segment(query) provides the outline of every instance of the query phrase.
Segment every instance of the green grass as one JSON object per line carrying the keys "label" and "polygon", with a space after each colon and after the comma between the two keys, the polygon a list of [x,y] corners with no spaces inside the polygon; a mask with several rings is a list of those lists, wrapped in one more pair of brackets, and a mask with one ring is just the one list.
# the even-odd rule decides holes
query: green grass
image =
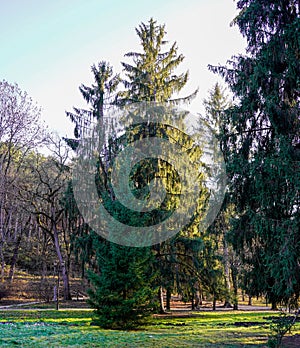
{"label": "green grass", "polygon": [[[0,311],[0,347],[7,347],[21,346],[26,347],[153,347],[157,348],[182,347],[209,347],[213,348],[228,347],[266,347],[266,343],[270,321],[266,318],[274,316],[274,312],[204,312],[193,313],[192,317],[164,318],[152,318],[148,325],[139,330],[133,331],[120,331],[104,330],[92,325],[92,310],[21,310],[17,311]],[[300,325],[297,324],[295,332],[300,332]]]}

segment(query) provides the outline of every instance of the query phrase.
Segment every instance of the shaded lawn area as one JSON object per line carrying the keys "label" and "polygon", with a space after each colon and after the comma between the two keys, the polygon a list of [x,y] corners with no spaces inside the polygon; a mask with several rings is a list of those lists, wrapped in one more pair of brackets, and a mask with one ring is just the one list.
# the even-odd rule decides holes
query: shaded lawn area
{"label": "shaded lawn area", "polygon": [[[92,310],[62,310],[58,311],[50,310],[22,310],[18,311],[0,311],[0,347],[11,347],[19,345],[23,347],[152,347],[160,348],[178,347],[210,347],[214,348],[223,347],[266,347],[267,336],[269,332],[270,317],[274,316],[274,312],[194,312],[188,317],[178,317],[152,318],[149,324],[138,330],[128,331],[104,330],[92,325]],[[300,333],[300,325],[297,324],[295,332]]]}

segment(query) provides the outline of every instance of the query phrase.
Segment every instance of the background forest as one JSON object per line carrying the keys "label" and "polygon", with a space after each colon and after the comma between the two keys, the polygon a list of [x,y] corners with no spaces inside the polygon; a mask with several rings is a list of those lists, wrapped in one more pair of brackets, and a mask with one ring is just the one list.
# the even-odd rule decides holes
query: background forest
{"label": "background forest", "polygon": [[[226,66],[209,66],[210,70],[224,78],[224,87],[217,83],[210,89],[204,102],[205,113],[199,116],[213,131],[219,141],[226,165],[228,187],[219,215],[208,228],[203,229],[199,223],[201,208],[197,211],[191,224],[170,239],[150,247],[137,248],[118,245],[104,239],[86,224],[77,207],[73,192],[72,177],[76,154],[83,132],[95,122],[102,122],[113,108],[140,102],[156,102],[182,106],[187,105],[197,94],[197,90],[190,94],[181,96],[183,88],[191,78],[188,72],[176,73],[184,59],[175,42],[166,42],[166,27],[153,19],[141,23],[136,29],[141,51],[127,53],[122,63],[123,71],[118,75],[108,61],[101,61],[90,68],[94,81],[90,86],[82,84],[79,88],[87,109],[76,107],[65,115],[74,123],[74,137],[62,139],[50,133],[40,119],[41,112],[28,95],[16,85],[3,80],[0,84],[0,301],[19,297],[49,301],[58,296],[57,276],[61,277],[60,294],[66,301],[80,294],[88,297],[89,304],[95,308],[99,324],[104,327],[118,328],[139,325],[149,313],[170,311],[171,295],[179,295],[195,309],[205,300],[211,301],[214,310],[218,304],[238,310],[238,294],[248,295],[249,305],[253,297],[263,297],[274,309],[282,305],[298,309],[300,290],[300,225],[299,221],[300,205],[300,111],[300,35],[299,0],[238,0],[239,15],[233,21],[247,41],[246,54],[233,57]],[[118,149],[115,143],[107,149],[105,158],[99,158],[97,181],[101,199],[109,205],[114,201],[109,174]],[[152,166],[169,173],[171,184],[176,182],[167,165],[158,161]],[[149,183],[133,178],[139,190]],[[206,192],[200,191],[199,206],[205,202]],[[128,218],[126,211],[119,210],[120,217]],[[146,171],[154,169],[150,166],[139,169]],[[19,280],[23,277],[27,279],[25,283]]]}

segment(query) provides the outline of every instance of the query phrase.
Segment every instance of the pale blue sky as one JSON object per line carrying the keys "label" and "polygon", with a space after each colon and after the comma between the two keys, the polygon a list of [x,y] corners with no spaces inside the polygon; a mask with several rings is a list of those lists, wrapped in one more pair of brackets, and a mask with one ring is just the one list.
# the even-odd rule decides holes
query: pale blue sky
{"label": "pale blue sky", "polygon": [[26,90],[42,108],[44,118],[51,128],[57,130],[62,135],[71,135],[73,127],[65,116],[65,110],[71,111],[73,106],[84,106],[78,88],[81,83],[89,84],[93,81],[89,66],[102,60],[107,60],[113,65],[115,72],[121,72],[120,61],[124,61],[123,55],[128,51],[139,50],[139,42],[134,30],[142,21],[146,22],[152,17],[162,24],[166,24],[167,38],[170,42],[177,41],[179,53],[183,53],[186,58],[178,72],[189,69],[190,73],[190,80],[182,95],[187,94],[196,88],[200,88],[199,96],[188,108],[195,113],[202,111],[202,100],[218,78],[207,70],[207,64],[225,63],[232,55],[243,52],[245,43],[237,29],[229,26],[236,13],[234,0],[157,0],[147,1],[129,0],[125,1],[117,0],[108,1],[96,0],[0,0],[0,79],[18,83],[21,89]]}

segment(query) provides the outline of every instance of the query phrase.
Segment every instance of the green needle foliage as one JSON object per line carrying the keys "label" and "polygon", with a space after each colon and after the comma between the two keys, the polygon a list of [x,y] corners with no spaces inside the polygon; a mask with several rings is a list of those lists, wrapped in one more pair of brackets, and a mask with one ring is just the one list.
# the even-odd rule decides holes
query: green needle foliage
{"label": "green needle foliage", "polygon": [[85,109],[74,107],[72,112],[66,112],[67,117],[75,124],[74,133],[75,139],[64,139],[70,147],[75,150],[78,146],[80,137],[81,137],[85,130],[90,128],[92,124],[98,121],[103,123],[103,118],[105,111],[107,111],[115,99],[116,92],[120,81],[119,74],[113,75],[113,69],[108,62],[102,61],[98,65],[92,64],[91,70],[94,78],[94,82],[91,86],[81,85],[79,89],[82,96],[89,106],[89,109]]}
{"label": "green needle foliage", "polygon": [[89,272],[89,278],[93,287],[89,291],[89,303],[96,309],[95,314],[96,316],[95,323],[104,328],[121,329],[125,329],[134,328],[145,323],[146,318],[156,309],[155,295],[157,291],[153,285],[154,274],[151,268],[153,256],[149,248],[131,248],[108,242],[102,242],[99,246],[97,253],[99,257],[99,267],[101,270],[100,274]]}
{"label": "green needle foliage", "polygon": [[[118,75],[114,76],[111,68],[108,63],[104,62],[92,67],[95,83],[90,87],[82,85],[79,89],[91,109],[85,110],[74,108],[74,113],[66,113],[76,125],[74,135],[78,140],[83,135],[86,127],[90,127],[94,120],[100,122],[103,137],[107,141],[103,156],[99,156],[97,172],[95,179],[100,201],[108,212],[117,220],[128,226],[140,227],[141,238],[144,231],[143,226],[153,226],[167,218],[176,210],[181,190],[181,185],[176,169],[162,159],[145,159],[132,168],[129,180],[132,192],[137,198],[145,200],[151,195],[151,182],[158,177],[166,192],[166,198],[158,208],[151,210],[150,214],[132,211],[118,201],[111,184],[111,172],[114,161],[118,154],[131,142],[150,137],[165,139],[170,143],[180,146],[197,168],[202,165],[199,159],[203,151],[188,135],[174,127],[164,126],[163,121],[166,115],[162,114],[161,123],[146,121],[138,126],[127,128],[122,136],[106,134],[106,127],[110,120],[105,110],[115,104],[124,106],[136,102],[168,102],[173,103],[188,102],[196,95],[197,91],[185,98],[170,99],[181,90],[188,81],[188,72],[176,76],[174,71],[183,60],[183,55],[178,55],[175,42],[168,51],[163,51],[165,44],[165,26],[157,24],[152,18],[147,25],[143,23],[135,30],[141,42],[142,53],[129,53],[125,55],[133,59],[133,65],[123,63],[126,78],[122,80],[125,90],[114,94],[120,80]],[[89,278],[91,283],[90,302],[95,309],[96,321],[100,326],[107,328],[128,328],[140,325],[148,314],[156,308],[153,293],[161,293],[162,287],[166,288],[169,301],[176,282],[178,289],[185,287],[192,293],[197,272],[196,268],[198,251],[201,246],[198,236],[198,226],[208,195],[207,189],[203,184],[203,173],[197,172],[200,190],[195,213],[189,226],[184,229],[180,238],[154,247],[142,248],[124,247],[107,242],[88,229],[79,234],[79,244],[85,252],[81,253],[85,258],[84,262],[90,263],[89,256],[92,256],[96,264],[89,272]],[[119,231],[108,226],[102,226],[110,236],[118,236]],[[157,114],[159,110],[167,110],[160,106],[152,105],[148,107]],[[182,122],[186,114],[172,113],[172,117],[179,117]],[[181,161],[179,166],[186,169],[187,163]],[[195,203],[184,201],[181,206]],[[145,116],[152,117],[149,109]],[[187,272],[193,279],[188,280]],[[187,194],[183,199],[189,199]]]}
{"label": "green needle foliage", "polygon": [[300,51],[300,35],[299,2],[294,0],[239,0],[237,6],[241,13],[233,20],[247,40],[247,55],[234,57],[228,67],[211,67],[212,70],[221,74],[229,85],[238,103],[224,115],[222,126],[222,136],[223,148],[231,181],[231,199],[236,208],[236,218],[232,226],[232,240],[244,263],[248,269],[248,285],[257,295],[266,294],[274,309],[279,302],[297,305],[300,288],[300,225],[299,221],[300,211],[300,172],[299,168],[300,126],[299,106],[300,100],[300,67],[299,63]]}
{"label": "green needle foliage", "polygon": [[148,24],[142,23],[135,29],[140,41],[142,48],[142,53],[132,52],[125,54],[125,57],[132,58],[133,64],[122,62],[126,78],[122,80],[125,88],[125,91],[119,93],[118,104],[122,105],[142,101],[171,102],[175,103],[184,102],[189,102],[197,95],[198,89],[187,97],[171,99],[175,93],[180,92],[187,82],[189,76],[188,71],[179,75],[174,74],[174,71],[184,59],[183,55],[177,53],[178,49],[175,41],[169,50],[164,51],[164,47],[168,42],[164,39],[166,34],[165,25],[158,25],[156,21],[151,18]]}
{"label": "green needle foliage", "polygon": [[[164,39],[166,34],[165,25],[160,25],[151,18],[148,23],[141,23],[136,30],[143,52],[129,52],[124,56],[132,59],[132,64],[122,62],[126,78],[121,81],[126,89],[118,94],[117,103],[123,105],[139,102],[153,102],[173,104],[188,103],[196,96],[198,89],[188,96],[175,98],[187,83],[189,75],[188,71],[176,76],[176,70],[185,57],[179,52],[175,41],[168,50],[166,47],[168,42]],[[199,175],[199,181],[201,189],[199,196],[197,210],[191,220],[190,224],[174,238],[153,247],[153,251],[157,260],[156,265],[159,275],[157,280],[160,287],[166,289],[167,295],[167,308],[169,310],[171,291],[176,289],[180,293],[189,293],[193,298],[194,285],[199,274],[197,258],[202,244],[199,241],[199,222],[203,214],[203,208],[206,202],[208,195],[206,188],[202,185],[204,177]],[[178,181],[174,176],[174,169],[159,158],[155,160],[157,170],[155,175],[162,178],[167,192],[172,192],[178,185]],[[194,157],[199,158],[202,151],[199,146],[192,146],[184,133],[179,134],[172,128],[169,132],[166,128],[164,135],[182,147],[186,147],[188,153],[195,151]],[[160,311],[164,312],[164,304],[160,295]],[[139,182],[138,187],[145,183]],[[160,136],[157,129],[156,136]],[[143,137],[142,131],[139,137]],[[199,162],[199,168],[203,165]],[[187,206],[192,202],[186,202]],[[143,166],[144,170],[149,168]]]}

